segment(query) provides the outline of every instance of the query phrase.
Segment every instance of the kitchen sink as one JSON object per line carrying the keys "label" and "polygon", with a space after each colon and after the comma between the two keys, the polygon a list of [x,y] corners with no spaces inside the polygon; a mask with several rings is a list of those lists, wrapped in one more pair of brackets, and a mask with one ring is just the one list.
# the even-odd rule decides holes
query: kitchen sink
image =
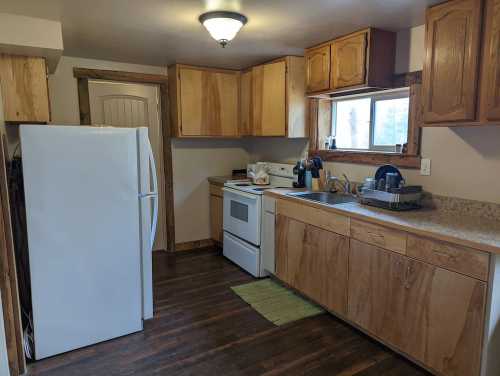
{"label": "kitchen sink", "polygon": [[335,205],[347,203],[356,202],[357,201],[355,197],[350,195],[326,192],[298,192],[296,193],[288,193],[289,196],[291,196],[306,200],[311,201],[317,202],[330,205]]}

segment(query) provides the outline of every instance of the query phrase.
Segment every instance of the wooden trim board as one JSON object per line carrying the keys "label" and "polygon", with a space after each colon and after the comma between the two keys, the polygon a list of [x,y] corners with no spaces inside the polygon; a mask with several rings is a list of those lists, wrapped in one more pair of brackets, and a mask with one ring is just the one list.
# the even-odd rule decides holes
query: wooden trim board
{"label": "wooden trim board", "polygon": [[161,129],[163,136],[164,169],[165,181],[165,203],[167,207],[166,214],[167,247],[169,251],[175,251],[175,226],[173,188],[173,178],[172,155],[171,139],[173,135],[171,123],[169,116],[168,76],[164,75],[158,75],[130,72],[77,68],[73,69],[74,76],[78,81],[78,90],[81,124],[91,124],[90,103],[88,84],[88,79],[96,79],[147,84],[155,84],[159,86],[160,92]]}
{"label": "wooden trim board", "polygon": [[214,240],[210,239],[203,239],[201,240],[184,242],[182,243],[177,243],[175,246],[175,252],[180,252],[196,250],[214,246],[215,245],[219,245]]}
{"label": "wooden trim board", "polygon": [[3,134],[0,143],[0,204],[2,212],[0,219],[0,292],[2,296],[3,308],[3,313],[2,318],[5,322],[5,331],[9,364],[11,376],[16,376],[25,372],[26,368],[25,358],[24,354],[20,304],[18,291],[17,276],[13,242],[8,189],[7,182],[5,146],[6,144],[5,137]]}

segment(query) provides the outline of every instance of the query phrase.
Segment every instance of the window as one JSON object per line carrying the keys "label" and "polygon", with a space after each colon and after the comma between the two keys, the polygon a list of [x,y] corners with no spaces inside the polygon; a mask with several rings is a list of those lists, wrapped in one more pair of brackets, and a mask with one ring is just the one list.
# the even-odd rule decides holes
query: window
{"label": "window", "polygon": [[366,95],[360,95],[334,100],[332,104],[332,135],[335,139],[337,149],[391,152],[397,151],[395,146],[407,143],[408,139],[409,95],[409,88],[395,90]]}

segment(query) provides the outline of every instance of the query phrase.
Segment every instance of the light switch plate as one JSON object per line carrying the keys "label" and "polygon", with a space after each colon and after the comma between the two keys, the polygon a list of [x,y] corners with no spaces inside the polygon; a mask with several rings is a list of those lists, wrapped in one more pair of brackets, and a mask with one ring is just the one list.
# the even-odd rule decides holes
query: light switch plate
{"label": "light switch plate", "polygon": [[422,159],[421,160],[421,165],[420,174],[424,176],[430,176],[431,174],[431,159],[428,159],[424,158]]}

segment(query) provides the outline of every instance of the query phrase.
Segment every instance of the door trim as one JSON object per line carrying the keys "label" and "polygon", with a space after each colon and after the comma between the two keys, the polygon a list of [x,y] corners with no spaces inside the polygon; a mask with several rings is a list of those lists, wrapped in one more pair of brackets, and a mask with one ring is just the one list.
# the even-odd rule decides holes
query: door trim
{"label": "door trim", "polygon": [[169,117],[168,78],[166,75],[160,75],[108,70],[89,69],[74,67],[73,74],[77,81],[79,104],[80,121],[81,125],[91,125],[90,100],[88,84],[89,79],[95,79],[144,84],[154,84],[159,86],[160,92],[160,116],[161,120],[160,125],[163,136],[164,167],[165,183],[165,205],[171,210],[165,210],[166,216],[167,247],[168,251],[175,252],[175,221],[173,207],[174,207],[173,190],[172,150],[171,146],[172,128]]}

